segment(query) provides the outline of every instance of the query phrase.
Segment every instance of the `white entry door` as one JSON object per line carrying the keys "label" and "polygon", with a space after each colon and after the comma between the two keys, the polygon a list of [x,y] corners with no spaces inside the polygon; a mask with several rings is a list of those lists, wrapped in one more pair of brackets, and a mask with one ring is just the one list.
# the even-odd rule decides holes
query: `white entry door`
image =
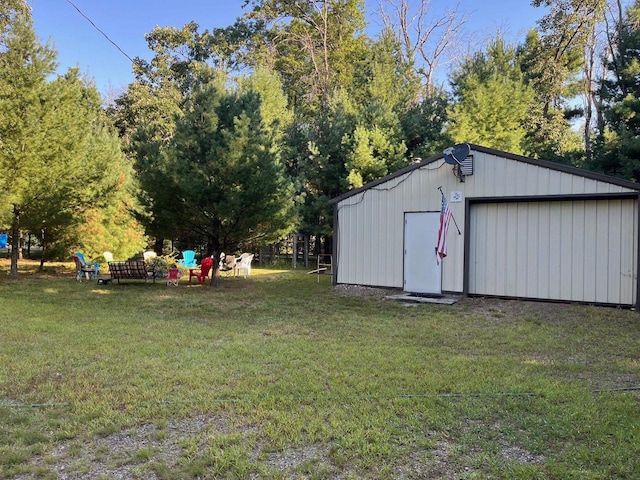
{"label": "white entry door", "polygon": [[404,233],[404,291],[412,293],[441,294],[441,264],[437,264],[435,251],[440,219],[440,212],[414,212],[405,214]]}

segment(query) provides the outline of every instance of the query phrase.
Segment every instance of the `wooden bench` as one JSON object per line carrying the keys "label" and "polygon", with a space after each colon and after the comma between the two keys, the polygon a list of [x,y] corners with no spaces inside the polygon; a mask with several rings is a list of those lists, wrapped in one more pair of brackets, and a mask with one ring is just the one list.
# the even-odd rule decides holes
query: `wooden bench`
{"label": "wooden bench", "polygon": [[111,279],[117,279],[119,284],[121,279],[141,279],[146,281],[151,278],[155,284],[155,273],[153,269],[148,267],[145,261],[139,260],[141,261],[126,261],[108,262]]}

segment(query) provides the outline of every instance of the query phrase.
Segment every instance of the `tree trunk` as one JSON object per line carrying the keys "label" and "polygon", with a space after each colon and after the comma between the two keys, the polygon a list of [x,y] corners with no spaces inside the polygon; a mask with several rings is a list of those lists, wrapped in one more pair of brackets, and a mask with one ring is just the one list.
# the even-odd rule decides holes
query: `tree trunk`
{"label": "tree trunk", "polygon": [[46,229],[44,227],[41,232],[41,247],[42,247],[40,264],[39,269],[40,273],[44,271],[45,254],[47,245]]}
{"label": "tree trunk", "polygon": [[164,239],[162,238],[156,238],[154,243],[154,247],[153,249],[158,256],[159,256],[163,255],[163,251]]}
{"label": "tree trunk", "polygon": [[11,229],[11,259],[10,274],[11,278],[18,278],[18,262],[20,254],[20,215],[21,213],[19,205],[13,204],[13,217]]}
{"label": "tree trunk", "polygon": [[329,235],[325,235],[324,238],[324,253],[327,254],[332,254],[333,252],[333,237]]}

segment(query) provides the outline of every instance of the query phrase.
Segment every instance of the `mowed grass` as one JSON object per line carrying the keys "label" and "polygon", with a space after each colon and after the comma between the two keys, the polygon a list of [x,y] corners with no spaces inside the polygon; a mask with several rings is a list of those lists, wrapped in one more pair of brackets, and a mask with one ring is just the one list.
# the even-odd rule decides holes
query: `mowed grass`
{"label": "mowed grass", "polygon": [[255,268],[250,279],[222,279],[219,287],[187,286],[184,278],[179,287],[130,281],[108,286],[75,282],[70,264],[51,265],[44,274],[35,273],[36,265],[24,262],[19,280],[8,279],[8,262],[0,263],[0,478],[340,478],[589,479],[640,478],[640,315],[631,311],[608,308],[466,298],[454,306],[428,304],[412,306],[387,300],[375,290],[332,288],[329,279],[296,271]]}

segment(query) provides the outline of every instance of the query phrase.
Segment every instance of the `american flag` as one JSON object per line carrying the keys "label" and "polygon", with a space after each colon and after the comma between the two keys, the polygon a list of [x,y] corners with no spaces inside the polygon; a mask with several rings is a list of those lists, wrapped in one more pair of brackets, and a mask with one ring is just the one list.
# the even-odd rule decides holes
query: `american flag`
{"label": "american flag", "polygon": [[446,241],[447,233],[452,214],[451,210],[443,193],[442,196],[442,202],[440,220],[436,249],[436,259],[438,266],[447,254],[447,245]]}

